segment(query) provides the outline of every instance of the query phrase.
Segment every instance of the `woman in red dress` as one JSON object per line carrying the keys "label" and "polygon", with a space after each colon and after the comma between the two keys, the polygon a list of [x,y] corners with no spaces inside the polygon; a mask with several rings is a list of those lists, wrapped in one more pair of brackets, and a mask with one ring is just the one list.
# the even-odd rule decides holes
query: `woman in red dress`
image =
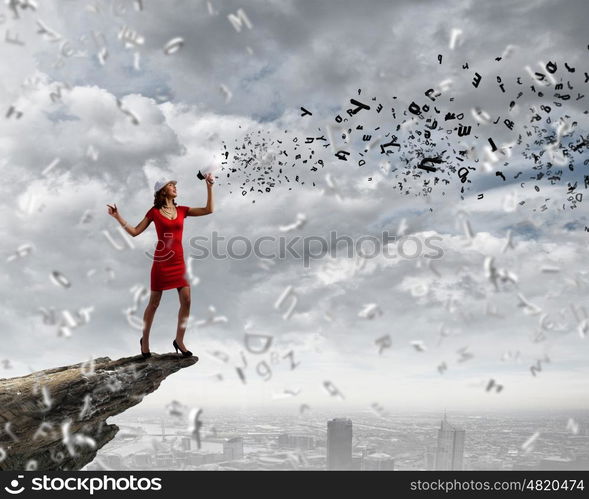
{"label": "woman in red dress", "polygon": [[213,201],[212,186],[214,182],[213,176],[210,172],[205,178],[207,187],[207,206],[200,207],[177,206],[175,200],[177,193],[175,180],[168,180],[164,178],[157,181],[154,188],[154,205],[146,214],[143,220],[135,227],[130,227],[119,214],[116,205],[112,206],[108,205],[108,213],[115,218],[130,235],[134,237],[140,234],[154,221],[158,237],[157,246],[153,256],[153,262],[151,272],[151,295],[143,317],[143,334],[140,341],[141,351],[144,358],[150,357],[149,346],[149,335],[154,316],[164,290],[177,288],[180,302],[176,335],[173,344],[177,353],[179,349],[183,356],[192,356],[192,352],[188,351],[183,341],[190,310],[190,289],[187,276],[182,244],[182,238],[184,219],[188,216],[200,216],[209,214],[213,212]]}

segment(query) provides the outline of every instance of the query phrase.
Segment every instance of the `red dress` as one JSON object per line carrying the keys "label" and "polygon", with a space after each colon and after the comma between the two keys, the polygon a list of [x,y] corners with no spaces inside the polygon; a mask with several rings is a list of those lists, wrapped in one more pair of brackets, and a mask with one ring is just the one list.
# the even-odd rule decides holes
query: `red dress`
{"label": "red dress", "polygon": [[152,207],[145,215],[148,219],[154,221],[158,237],[157,245],[154,253],[151,274],[151,291],[158,291],[189,286],[183,252],[182,239],[184,220],[189,209],[189,206],[177,206],[177,215],[175,219],[171,220],[162,215],[158,208]]}

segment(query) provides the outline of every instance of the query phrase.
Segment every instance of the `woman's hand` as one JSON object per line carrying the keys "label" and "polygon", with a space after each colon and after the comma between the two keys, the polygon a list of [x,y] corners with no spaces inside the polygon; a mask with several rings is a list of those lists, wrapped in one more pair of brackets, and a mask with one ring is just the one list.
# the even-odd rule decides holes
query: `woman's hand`
{"label": "woman's hand", "polygon": [[107,204],[108,208],[108,214],[113,217],[116,218],[119,216],[118,210],[115,203],[114,206],[111,206]]}
{"label": "woman's hand", "polygon": [[208,173],[205,177],[207,183],[210,185],[214,184],[214,178],[212,174],[213,173]]}

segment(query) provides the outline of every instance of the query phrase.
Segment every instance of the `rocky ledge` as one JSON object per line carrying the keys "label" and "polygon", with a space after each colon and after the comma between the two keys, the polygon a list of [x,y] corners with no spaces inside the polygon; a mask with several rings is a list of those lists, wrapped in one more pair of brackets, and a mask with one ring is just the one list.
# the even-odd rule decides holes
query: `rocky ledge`
{"label": "rocky ledge", "polygon": [[161,383],[166,377],[183,368],[193,365],[198,361],[198,357],[180,357],[174,354],[154,355],[146,360],[139,356],[123,358],[114,361],[105,357],[78,364],[40,371],[26,376],[4,379],[0,379],[0,470],[78,470],[93,460],[98,450],[115,436],[119,429],[116,425],[106,423],[107,418],[121,413],[131,407],[140,403],[144,396],[158,389]]}

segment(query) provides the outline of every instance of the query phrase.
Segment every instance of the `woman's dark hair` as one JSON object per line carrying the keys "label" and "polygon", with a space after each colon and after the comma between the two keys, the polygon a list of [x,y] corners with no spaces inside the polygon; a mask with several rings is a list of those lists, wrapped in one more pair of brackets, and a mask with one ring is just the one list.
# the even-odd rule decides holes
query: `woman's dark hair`
{"label": "woman's dark hair", "polygon": [[[158,191],[154,196],[154,206],[157,210],[158,209],[162,208],[166,203],[166,197],[164,192],[165,188],[164,186],[163,188]],[[172,200],[175,207],[177,205],[175,201],[175,200]]]}

